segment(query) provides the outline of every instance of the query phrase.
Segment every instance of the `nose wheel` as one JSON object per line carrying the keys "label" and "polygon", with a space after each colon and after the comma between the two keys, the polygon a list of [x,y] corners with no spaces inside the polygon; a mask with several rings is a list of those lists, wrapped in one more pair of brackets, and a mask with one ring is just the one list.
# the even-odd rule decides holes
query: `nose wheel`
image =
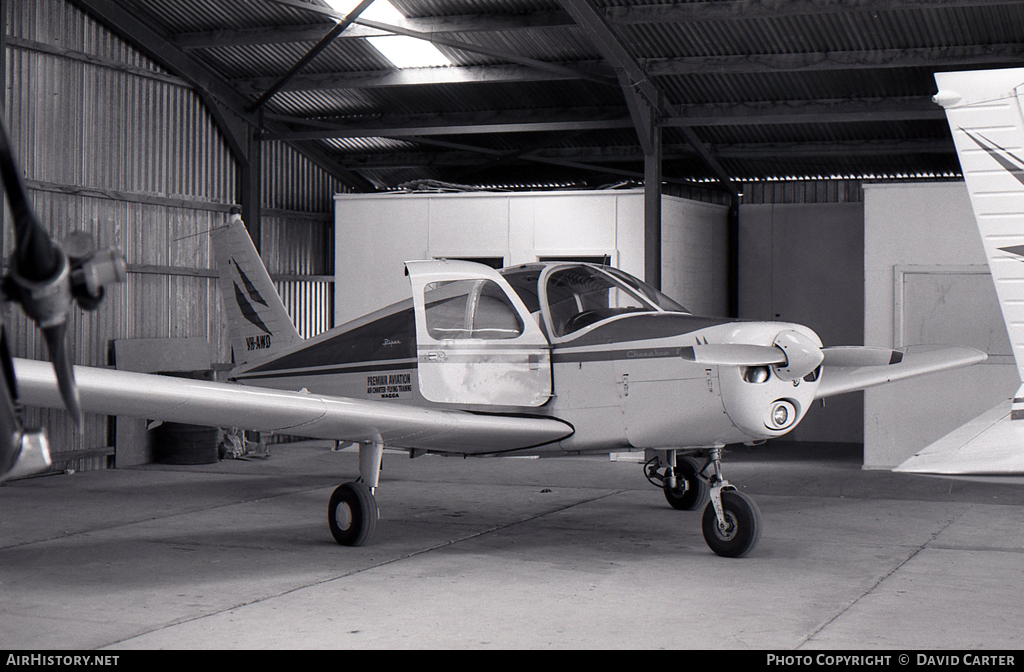
{"label": "nose wheel", "polygon": [[755,502],[748,496],[735,490],[719,490],[721,513],[717,513],[714,501],[710,502],[705,509],[702,520],[702,531],[706,542],[713,552],[722,557],[743,557],[753,550],[759,540],[761,514]]}
{"label": "nose wheel", "polygon": [[707,459],[703,466],[694,458],[681,455],[677,457],[675,450],[661,451],[645,465],[645,474],[651,483],[661,487],[669,504],[677,510],[696,510],[703,507],[702,530],[706,542],[712,551],[721,557],[743,557],[754,549],[760,539],[761,513],[754,500],[739,491],[722,478],[721,461],[722,447],[708,449]]}

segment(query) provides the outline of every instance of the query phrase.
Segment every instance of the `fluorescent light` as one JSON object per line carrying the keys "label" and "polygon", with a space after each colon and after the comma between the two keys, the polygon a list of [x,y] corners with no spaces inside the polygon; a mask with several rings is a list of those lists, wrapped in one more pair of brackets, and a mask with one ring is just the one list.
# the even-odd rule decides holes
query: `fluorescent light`
{"label": "fluorescent light", "polygon": [[368,42],[389,60],[398,68],[431,67],[442,67],[451,65],[450,60],[441,53],[435,45],[421,39],[405,36],[382,36],[366,38]]}
{"label": "fluorescent light", "polygon": [[[413,37],[397,35],[367,37],[367,41],[398,68],[431,67],[443,67],[452,65],[449,59],[438,50],[436,46],[427,41]],[[359,17],[392,25],[401,24],[406,18],[387,0],[375,0]],[[347,14],[358,5],[360,0],[325,0],[333,10]]]}

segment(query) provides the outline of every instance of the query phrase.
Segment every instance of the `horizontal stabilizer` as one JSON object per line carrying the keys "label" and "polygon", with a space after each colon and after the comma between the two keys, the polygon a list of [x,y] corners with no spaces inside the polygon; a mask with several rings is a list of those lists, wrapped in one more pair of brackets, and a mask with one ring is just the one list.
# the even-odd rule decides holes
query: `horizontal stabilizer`
{"label": "horizontal stabilizer", "polygon": [[[213,427],[231,427],[314,438],[353,441],[382,441],[390,447],[417,448],[462,454],[481,454],[520,449],[557,441],[574,433],[572,425],[553,418],[473,414],[465,411],[431,409],[383,401],[346,398],[90,367],[75,366],[75,376],[84,412],[178,422]],[[64,408],[52,367],[48,362],[14,359],[20,402],[29,406]]]}
{"label": "horizontal stabilizer", "polygon": [[1011,475],[1024,473],[1024,421],[1011,421],[1011,400],[1002,403],[933,443],[895,468],[896,472],[921,474],[986,476]]}
{"label": "horizontal stabilizer", "polygon": [[[864,348],[862,356],[848,351],[841,358],[851,362],[861,358],[878,362],[883,360],[887,363],[862,366],[823,366],[820,383],[815,396],[816,399],[860,390],[870,387],[928,373],[938,372],[971,365],[984,361],[988,355],[976,349],[959,346],[914,346],[901,350],[884,352],[901,353],[902,357],[884,357],[878,348]],[[860,348],[842,348],[851,351]]]}

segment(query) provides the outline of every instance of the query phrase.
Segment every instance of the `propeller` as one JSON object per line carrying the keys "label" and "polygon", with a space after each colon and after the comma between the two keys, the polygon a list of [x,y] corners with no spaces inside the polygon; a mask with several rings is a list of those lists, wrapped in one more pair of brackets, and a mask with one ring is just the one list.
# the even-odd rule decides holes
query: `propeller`
{"label": "propeller", "polygon": [[[19,303],[27,315],[32,318],[43,333],[64,405],[77,428],[82,429],[82,413],[68,342],[68,318],[73,301],[86,310],[95,309],[104,295],[104,286],[125,280],[128,272],[123,256],[112,248],[96,252],[90,233],[72,233],[64,243],[68,251],[53,242],[33,211],[3,123],[0,121],[0,178],[6,191],[14,225],[14,247],[8,274],[3,281],[4,298]],[[49,466],[49,454],[44,430],[23,430],[14,408],[17,389],[11,357],[0,323],[0,363],[5,380],[0,411],[0,481],[15,474],[33,473]]]}
{"label": "propeller", "polygon": [[700,364],[734,366],[771,366],[778,377],[785,380],[797,380],[812,372],[819,366],[852,368],[886,366],[898,364],[903,360],[904,353],[898,350],[863,346],[842,346],[822,348],[814,340],[802,333],[794,330],[784,330],[779,333],[771,346],[744,344],[699,344],[681,349],[683,358]]}
{"label": "propeller", "polygon": [[784,330],[779,333],[771,346],[744,344],[701,344],[683,348],[682,357],[700,364],[739,366],[772,366],[777,376],[785,380],[796,380],[815,370],[823,362],[823,351],[816,341],[801,333],[793,330]]}
{"label": "propeller", "polygon": [[7,194],[15,229],[15,247],[10,268],[10,281],[4,284],[10,299],[20,302],[25,311],[37,324],[43,333],[54,367],[62,399],[76,426],[81,426],[81,410],[66,342],[67,318],[72,299],[70,281],[70,266],[66,255],[53,243],[31,208],[19,170],[15,162],[6,130],[0,125],[0,174]]}

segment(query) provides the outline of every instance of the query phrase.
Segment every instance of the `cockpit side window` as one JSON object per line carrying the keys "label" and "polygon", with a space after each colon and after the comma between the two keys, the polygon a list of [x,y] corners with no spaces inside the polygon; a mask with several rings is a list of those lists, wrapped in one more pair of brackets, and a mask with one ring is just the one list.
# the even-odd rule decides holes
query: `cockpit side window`
{"label": "cockpit side window", "polygon": [[572,266],[554,270],[548,277],[546,285],[546,296],[555,336],[563,336],[608,317],[627,312],[656,310],[654,306],[644,301],[624,286],[616,283],[608,276],[593,268],[585,266]]}
{"label": "cockpit side window", "polygon": [[429,335],[438,341],[458,339],[513,339],[523,334],[523,324],[510,300],[496,283],[489,280],[473,279],[428,283],[424,292],[426,326]]}

